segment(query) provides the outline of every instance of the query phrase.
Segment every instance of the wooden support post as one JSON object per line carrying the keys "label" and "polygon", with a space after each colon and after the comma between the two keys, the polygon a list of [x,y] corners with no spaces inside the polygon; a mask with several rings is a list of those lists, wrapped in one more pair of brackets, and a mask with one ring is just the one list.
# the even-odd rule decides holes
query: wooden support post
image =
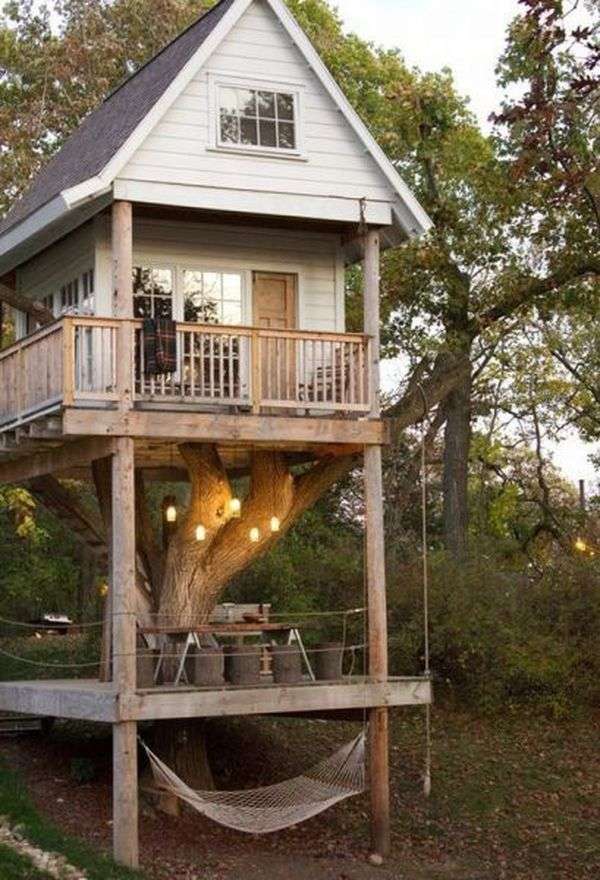
{"label": "wooden support post", "polygon": [[117,201],[112,204],[112,248],[114,293],[113,308],[114,316],[122,320],[117,337],[117,387],[119,398],[119,409],[124,412],[132,408],[134,373],[133,353],[134,351],[133,328],[133,221],[132,206],[130,202]]}
{"label": "wooden support post", "polygon": [[380,255],[380,236],[378,231],[368,231],[365,236],[364,281],[364,332],[370,339],[369,387],[372,418],[379,418],[381,413],[380,400]]}
{"label": "wooden support post", "polygon": [[[374,680],[382,682],[388,678],[388,650],[382,472],[382,446],[365,446],[364,457],[364,475],[366,530],[366,560],[368,599],[369,649],[369,674]],[[388,709],[380,707],[369,710],[369,753],[371,812],[371,835],[373,852],[384,859],[389,853],[390,843],[389,743]],[[369,377],[370,387],[371,419],[380,419],[380,237],[377,231],[368,231],[365,236],[364,285],[364,328],[371,340]]]}
{"label": "wooden support post", "polygon": [[[112,471],[112,533],[111,537],[113,644],[113,677],[120,697],[134,693],[136,685],[136,618],[135,611],[136,589],[135,502],[134,479],[134,444],[129,437],[116,440]],[[115,860],[128,867],[138,867],[138,785],[137,762],[137,726],[135,722],[123,722],[113,725],[113,839]]]}

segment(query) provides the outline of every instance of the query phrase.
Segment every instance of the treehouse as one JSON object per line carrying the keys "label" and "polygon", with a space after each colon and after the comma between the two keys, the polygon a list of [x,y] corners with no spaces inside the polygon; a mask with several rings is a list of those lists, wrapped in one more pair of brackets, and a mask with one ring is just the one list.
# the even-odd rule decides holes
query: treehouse
{"label": "treehouse", "polygon": [[[373,847],[384,856],[389,836],[387,713],[391,707],[431,702],[429,679],[389,676],[383,534],[381,451],[389,439],[379,406],[379,252],[422,234],[431,223],[340,90],[282,0],[222,0],[118,88],[84,121],[0,224],[0,298],[12,308],[17,339],[0,353],[0,482],[22,483],[69,524],[110,568],[101,678],[0,683],[0,709],[109,722],[114,730],[114,852],[120,863],[138,864],[137,725],[139,721],[255,714],[368,715]],[[267,676],[250,687],[231,684],[197,687],[181,676],[160,684],[158,675],[142,688],[138,680],[140,635],[162,636],[162,647],[183,630],[196,640],[219,629],[212,619],[227,582],[289,529],[301,514],[358,461],[364,464],[368,665],[365,675],[315,681],[306,669],[301,682],[280,684]],[[152,532],[145,488],[149,481],[189,482],[191,502],[166,534],[165,553]],[[345,324],[345,271],[360,260],[364,267],[364,324],[361,332],[347,332]],[[81,508],[61,481],[65,476],[94,481],[103,521]],[[232,490],[231,477],[249,475],[251,490],[240,506]],[[259,630],[259,620],[240,625]]]}

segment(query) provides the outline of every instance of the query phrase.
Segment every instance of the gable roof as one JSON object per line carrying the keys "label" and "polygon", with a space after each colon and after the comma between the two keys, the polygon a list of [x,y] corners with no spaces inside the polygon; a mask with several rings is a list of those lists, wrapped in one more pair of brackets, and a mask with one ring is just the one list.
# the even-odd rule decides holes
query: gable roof
{"label": "gable roof", "polygon": [[[29,188],[0,223],[0,239],[29,238],[58,217],[109,191],[115,178],[151,122],[164,111],[165,102],[173,100],[193,74],[196,63],[200,65],[254,0],[220,0],[213,7],[177,37],[107,97],[97,109],[90,113],[34,180]],[[422,233],[431,227],[431,221],[347,99],[304,32],[285,4],[284,0],[265,0],[280,21],[358,137],[363,143],[398,196],[393,212],[395,223],[408,238]],[[0,248],[0,255],[12,249],[13,241]],[[23,222],[23,237],[19,227]]]}
{"label": "gable roof", "polygon": [[179,72],[201,46],[236,0],[222,0],[183,32],[109,95],[100,106],[90,113],[67,140],[59,151],[43,168],[23,195],[0,222],[0,235],[8,230],[61,193],[99,174],[132,134]]}

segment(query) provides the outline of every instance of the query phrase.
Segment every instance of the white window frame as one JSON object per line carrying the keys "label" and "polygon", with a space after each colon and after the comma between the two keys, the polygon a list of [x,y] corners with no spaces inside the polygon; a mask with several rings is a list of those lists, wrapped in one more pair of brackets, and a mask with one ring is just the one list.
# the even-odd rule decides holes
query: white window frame
{"label": "white window frame", "polygon": [[252,313],[250,298],[251,282],[249,285],[249,279],[251,272],[238,266],[225,266],[219,263],[211,265],[210,262],[202,261],[187,260],[178,264],[177,279],[177,291],[179,308],[183,316],[185,291],[184,272],[188,271],[226,275],[238,275],[241,280],[241,324],[232,325],[224,324],[214,325],[223,327],[234,326],[247,326],[251,324],[250,317]]}
{"label": "white window frame", "polygon": [[[250,155],[287,160],[307,161],[304,134],[304,98],[305,84],[294,80],[275,81],[271,78],[263,78],[259,76],[245,77],[241,75],[209,72],[208,77],[209,107],[209,150],[227,153]],[[220,136],[220,116],[219,93],[220,88],[238,88],[279,93],[292,94],[294,101],[294,120],[296,140],[296,147],[292,149],[254,145],[233,144],[222,142]]]}

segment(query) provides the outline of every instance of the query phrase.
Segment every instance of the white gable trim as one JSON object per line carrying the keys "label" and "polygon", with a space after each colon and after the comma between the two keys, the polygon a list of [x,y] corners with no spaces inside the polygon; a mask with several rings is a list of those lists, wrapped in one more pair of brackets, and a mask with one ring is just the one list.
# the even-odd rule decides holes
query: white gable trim
{"label": "white gable trim", "polygon": [[398,213],[399,218],[403,221],[404,230],[409,237],[422,234],[432,227],[432,221],[399,175],[386,155],[350,103],[318,54],[311,42],[285,4],[282,0],[265,0],[282,23],[290,37],[297,46],[332,99],[340,108],[346,119],[375,161],[414,219],[413,228],[406,228],[405,224],[404,211]]}

